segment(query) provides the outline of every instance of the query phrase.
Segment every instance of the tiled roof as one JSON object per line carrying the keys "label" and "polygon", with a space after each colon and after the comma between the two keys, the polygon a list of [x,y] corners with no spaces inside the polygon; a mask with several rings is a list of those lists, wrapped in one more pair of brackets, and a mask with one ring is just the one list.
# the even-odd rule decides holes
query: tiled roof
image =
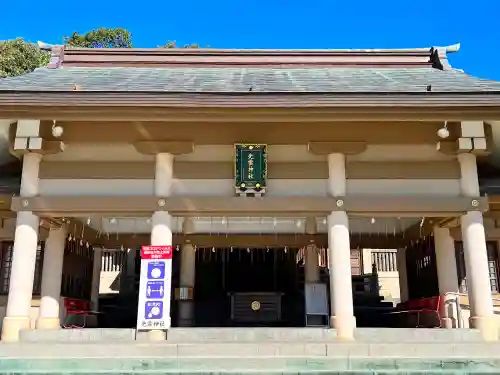
{"label": "tiled roof", "polygon": [[102,68],[77,68],[46,69],[42,68],[23,76],[0,79],[0,92],[61,92],[77,90],[81,92],[140,92],[163,93],[246,93],[250,92],[261,93],[389,93],[425,93],[430,84],[432,93],[500,93],[500,82],[486,80],[473,77],[456,70],[443,70],[428,68],[297,68],[290,69],[278,68]]}

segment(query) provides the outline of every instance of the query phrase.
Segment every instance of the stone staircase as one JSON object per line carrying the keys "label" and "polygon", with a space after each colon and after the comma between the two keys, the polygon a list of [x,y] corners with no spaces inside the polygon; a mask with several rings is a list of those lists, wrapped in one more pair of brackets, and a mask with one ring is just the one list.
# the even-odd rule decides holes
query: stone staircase
{"label": "stone staircase", "polygon": [[177,328],[169,331],[167,340],[162,342],[147,342],[144,335],[135,336],[134,330],[67,330],[47,331],[43,335],[30,331],[23,332],[23,342],[15,344],[0,343],[0,374],[174,374],[194,373],[257,374],[373,374],[500,374],[500,343],[482,342],[477,330],[411,329],[356,329],[356,341],[344,341],[337,339],[335,330],[316,328]]}

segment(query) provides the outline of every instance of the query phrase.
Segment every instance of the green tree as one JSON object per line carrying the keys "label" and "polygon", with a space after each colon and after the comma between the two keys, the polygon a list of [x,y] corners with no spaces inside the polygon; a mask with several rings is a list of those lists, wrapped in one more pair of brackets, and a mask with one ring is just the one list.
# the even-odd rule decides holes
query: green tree
{"label": "green tree", "polygon": [[91,48],[132,48],[131,36],[130,32],[122,28],[98,28],[98,29],[90,31],[85,34],[79,34],[78,32],[74,32],[71,36],[64,38],[65,45],[72,47]]}
{"label": "green tree", "polygon": [[[176,41],[168,41],[167,44],[166,44],[160,48],[180,48],[182,47],[177,46]],[[188,44],[183,46],[182,48],[195,48],[199,48],[199,45],[195,43],[191,44]]]}
{"label": "green tree", "polygon": [[[26,42],[21,38],[7,41],[0,41],[0,78],[20,75],[28,73],[39,67],[47,65],[50,60],[50,53],[46,51],[42,51],[33,43]],[[75,32],[70,36],[64,38],[65,46],[85,48],[132,48],[131,33],[125,29],[121,28],[99,28],[83,34]],[[179,48],[175,41],[168,41],[166,45],[159,48]],[[181,48],[199,48],[199,44],[187,44]]]}
{"label": "green tree", "polygon": [[50,55],[47,51],[42,51],[33,43],[26,42],[21,38],[5,41],[0,41],[0,78],[22,75],[30,72],[39,67],[47,65],[50,59]]}

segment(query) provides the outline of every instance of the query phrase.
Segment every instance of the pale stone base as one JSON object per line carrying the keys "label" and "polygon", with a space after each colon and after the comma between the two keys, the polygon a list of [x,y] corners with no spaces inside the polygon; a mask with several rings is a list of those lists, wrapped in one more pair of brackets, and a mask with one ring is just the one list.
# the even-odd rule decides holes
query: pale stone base
{"label": "pale stone base", "polygon": [[338,338],[349,340],[354,340],[354,331],[356,327],[356,321],[355,317],[343,317],[331,316],[331,327],[336,329]]}
{"label": "pale stone base", "polygon": [[36,324],[36,329],[56,329],[61,328],[60,319],[58,318],[41,317],[37,319]]}
{"label": "pale stone base", "polygon": [[453,319],[449,318],[441,318],[441,328],[451,329],[454,328],[454,324]]}
{"label": "pale stone base", "polygon": [[166,331],[158,330],[152,330],[147,332],[148,341],[165,341],[166,339]]}
{"label": "pale stone base", "polygon": [[469,317],[469,324],[471,328],[475,328],[479,330],[484,340],[489,341],[498,341],[499,337],[500,320],[498,316],[492,315],[493,316],[479,317]]}
{"label": "pale stone base", "polygon": [[30,317],[5,317],[3,320],[3,324],[2,328],[1,339],[2,341],[11,342],[19,341],[19,332],[22,330],[31,330]]}
{"label": "pale stone base", "polygon": [[190,327],[194,325],[194,301],[190,300],[179,301],[178,326],[181,327]]}

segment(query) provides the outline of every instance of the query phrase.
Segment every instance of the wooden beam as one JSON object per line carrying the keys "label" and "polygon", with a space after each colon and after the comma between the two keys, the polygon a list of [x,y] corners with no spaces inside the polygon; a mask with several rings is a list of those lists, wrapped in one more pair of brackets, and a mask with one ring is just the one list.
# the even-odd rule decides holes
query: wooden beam
{"label": "wooden beam", "polygon": [[485,218],[491,218],[489,219],[499,220],[500,218],[500,211],[496,210],[492,210],[492,211],[485,212],[484,215]]}
{"label": "wooden beam", "polygon": [[16,212],[10,210],[10,209],[8,210],[0,210],[0,218],[4,219],[15,218],[16,218],[17,214]]}
{"label": "wooden beam", "polygon": [[404,231],[403,237],[408,240],[417,240],[424,237],[431,235],[435,226],[441,226],[442,224],[447,222],[449,218],[443,217],[434,217],[430,218],[422,217],[421,221],[411,226]]}
{"label": "wooden beam", "polygon": [[470,210],[486,211],[488,207],[488,199],[484,197],[422,196],[378,196],[317,197],[305,196],[256,197],[250,198],[218,196],[186,196],[165,198],[150,196],[52,196],[25,198],[13,197],[11,206],[13,211],[31,211],[41,215],[56,217],[79,217],[97,214],[113,216],[149,216],[155,211],[168,211],[175,216],[274,216],[278,213],[299,216],[322,216],[334,211],[344,211],[355,214],[367,213],[399,216],[432,217],[454,216]]}
{"label": "wooden beam", "polygon": [[[301,234],[174,234],[172,242],[173,246],[181,246],[185,244],[190,244],[200,247],[213,247],[217,248],[230,247],[237,247],[270,248],[290,246],[291,247],[302,247],[313,244],[321,248],[328,248],[328,238],[327,234],[317,234],[313,235]],[[139,234],[129,234],[103,233],[94,240],[89,242],[94,245],[99,244],[105,248],[137,248],[141,246],[150,244],[150,234],[143,233]],[[383,249],[392,248],[398,248],[404,246],[404,239],[400,236],[373,234],[357,234],[351,234],[350,240],[351,242],[351,248],[379,248]]]}
{"label": "wooden beam", "polygon": [[12,200],[13,196],[12,195],[2,194],[4,195],[0,195],[0,217],[3,218],[8,218],[15,217],[16,215],[17,214],[11,211]]}
{"label": "wooden beam", "polygon": [[328,155],[332,153],[341,153],[347,155],[352,155],[361,153],[365,151],[367,147],[367,142],[328,142],[320,141],[318,142],[308,142],[308,148],[309,152],[318,155]]}
{"label": "wooden beam", "polygon": [[500,205],[500,195],[489,195],[488,198],[490,204],[495,204]]}
{"label": "wooden beam", "polygon": [[150,155],[155,155],[159,153],[169,153],[175,155],[190,154],[194,149],[194,143],[191,141],[175,141],[171,140],[169,141],[142,141],[134,143],[134,146],[137,152]]}
{"label": "wooden beam", "polygon": [[48,229],[55,226],[66,225],[67,229],[68,235],[70,235],[78,240],[82,240],[94,246],[101,246],[105,247],[106,241],[107,243],[107,238],[101,235],[98,231],[86,224],[79,220],[75,218],[50,218],[46,220]]}

